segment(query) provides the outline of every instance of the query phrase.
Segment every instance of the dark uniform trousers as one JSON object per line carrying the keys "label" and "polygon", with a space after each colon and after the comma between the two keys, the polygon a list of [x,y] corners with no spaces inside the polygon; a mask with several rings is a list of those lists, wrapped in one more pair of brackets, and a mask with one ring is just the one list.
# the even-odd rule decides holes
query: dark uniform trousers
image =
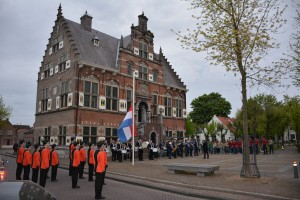
{"label": "dark uniform trousers", "polygon": [[17,163],[16,176],[16,180],[21,180],[21,176],[23,168],[23,167],[22,163]]}
{"label": "dark uniform trousers", "polygon": [[26,166],[23,166],[24,168],[23,180],[29,180],[30,169],[30,165]]}
{"label": "dark uniform trousers", "polygon": [[95,198],[100,198],[102,195],[102,190],[104,182],[104,172],[100,173],[96,172],[95,174],[96,178],[95,183]]}
{"label": "dark uniform trousers", "polygon": [[40,172],[40,186],[45,187],[46,183],[47,175],[48,168],[46,169],[41,169]]}
{"label": "dark uniform trousers", "polygon": [[78,180],[78,175],[79,171],[78,167],[72,167],[72,186],[73,188],[77,186]]}
{"label": "dark uniform trousers", "polygon": [[32,168],[32,181],[36,183],[37,183],[38,178],[39,168],[37,167],[38,168],[33,169],[35,168]]}
{"label": "dark uniform trousers", "polygon": [[72,176],[73,171],[72,160],[70,158],[69,169],[69,176]]}
{"label": "dark uniform trousers", "polygon": [[57,174],[58,165],[54,165],[56,166],[52,166],[51,171],[51,180],[56,180]]}
{"label": "dark uniform trousers", "polygon": [[89,164],[89,179],[87,180],[92,181],[93,180],[93,176],[94,166],[93,164]]}
{"label": "dark uniform trousers", "polygon": [[84,169],[85,161],[82,162],[81,160],[79,167],[79,178],[82,178],[83,177],[83,173]]}
{"label": "dark uniform trousers", "polygon": [[141,162],[143,159],[143,149],[138,149],[138,157]]}

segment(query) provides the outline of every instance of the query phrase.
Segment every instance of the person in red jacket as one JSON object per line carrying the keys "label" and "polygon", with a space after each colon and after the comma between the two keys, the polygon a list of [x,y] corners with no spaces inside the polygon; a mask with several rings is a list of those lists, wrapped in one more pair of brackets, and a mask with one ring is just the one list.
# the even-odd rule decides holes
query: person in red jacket
{"label": "person in red jacket", "polygon": [[104,182],[104,177],[105,169],[107,165],[107,161],[106,152],[104,151],[104,147],[102,142],[98,142],[97,145],[98,149],[96,150],[94,154],[95,166],[95,173],[96,177],[95,184],[95,199],[105,199],[104,195],[103,197],[102,194],[102,190]]}
{"label": "person in red jacket", "polygon": [[73,173],[72,166],[72,153],[74,149],[74,145],[75,139],[74,137],[71,137],[71,142],[69,146],[69,161],[70,159],[69,166],[69,176],[72,176],[72,171]]}
{"label": "person in red jacket", "polygon": [[50,155],[48,150],[49,144],[47,141],[43,141],[43,148],[41,150],[41,159],[40,176],[40,180],[39,184],[43,187],[45,187],[46,183],[47,175],[47,173],[49,169],[49,165]]}
{"label": "person in red jacket", "polygon": [[23,160],[24,150],[25,152],[24,147],[25,140],[24,142],[24,140],[20,140],[19,144],[20,144],[18,149],[17,152],[17,156],[16,163],[17,161],[16,176],[16,180],[21,180],[21,176],[23,168]]}
{"label": "person in red jacket", "polygon": [[74,148],[72,152],[72,172],[73,170],[72,175],[72,187],[73,189],[80,188],[77,183],[78,183],[78,170],[80,163],[80,153],[78,149],[79,149],[78,143],[76,142],[74,142]]}
{"label": "person in red jacket", "polygon": [[57,169],[59,164],[59,160],[58,155],[56,151],[56,144],[54,144],[52,145],[51,158],[51,180],[52,182],[57,181],[59,181],[56,179],[57,173]]}
{"label": "person in red jacket", "polygon": [[80,144],[80,150],[79,148],[80,154],[80,159],[79,174],[79,179],[84,179],[83,174],[84,168],[86,161],[86,157],[85,153],[84,144],[82,141]]}
{"label": "person in red jacket", "polygon": [[87,154],[88,163],[89,169],[89,176],[88,181],[94,181],[93,179],[94,163],[95,163],[94,160],[94,152],[95,152],[93,148],[94,145],[91,143],[89,143],[89,148]]}
{"label": "person in red jacket", "polygon": [[35,150],[32,157],[33,157],[32,162],[31,169],[32,167],[32,181],[36,183],[37,183],[39,170],[40,166],[40,151],[39,153],[40,148],[39,144],[35,144],[34,146]]}
{"label": "person in red jacket", "polygon": [[32,154],[30,153],[31,147],[31,143],[28,142],[26,145],[26,150],[24,151],[23,162],[22,164],[24,169],[23,180],[29,180],[30,168],[32,161]]}

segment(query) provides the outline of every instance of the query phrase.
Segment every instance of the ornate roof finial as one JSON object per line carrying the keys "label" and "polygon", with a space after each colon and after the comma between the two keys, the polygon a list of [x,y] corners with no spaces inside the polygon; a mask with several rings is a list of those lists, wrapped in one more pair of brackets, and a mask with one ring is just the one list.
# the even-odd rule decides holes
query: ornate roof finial
{"label": "ornate roof finial", "polygon": [[62,11],[61,2],[58,9],[57,19],[61,17],[62,17]]}

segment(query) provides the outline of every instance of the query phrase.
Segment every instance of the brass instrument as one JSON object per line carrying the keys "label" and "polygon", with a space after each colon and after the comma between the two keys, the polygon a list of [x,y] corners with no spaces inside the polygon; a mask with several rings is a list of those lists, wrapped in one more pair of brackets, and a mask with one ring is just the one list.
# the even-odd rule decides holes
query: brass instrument
{"label": "brass instrument", "polygon": [[172,153],[176,152],[177,148],[178,148],[178,144],[176,144],[176,146],[172,149]]}

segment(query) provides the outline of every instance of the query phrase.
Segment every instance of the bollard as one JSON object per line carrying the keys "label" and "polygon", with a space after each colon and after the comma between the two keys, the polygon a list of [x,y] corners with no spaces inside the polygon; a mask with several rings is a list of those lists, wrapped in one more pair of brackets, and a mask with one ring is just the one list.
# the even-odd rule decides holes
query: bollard
{"label": "bollard", "polygon": [[295,161],[293,162],[294,174],[294,178],[298,178],[297,179],[299,178],[298,175],[297,161]]}

